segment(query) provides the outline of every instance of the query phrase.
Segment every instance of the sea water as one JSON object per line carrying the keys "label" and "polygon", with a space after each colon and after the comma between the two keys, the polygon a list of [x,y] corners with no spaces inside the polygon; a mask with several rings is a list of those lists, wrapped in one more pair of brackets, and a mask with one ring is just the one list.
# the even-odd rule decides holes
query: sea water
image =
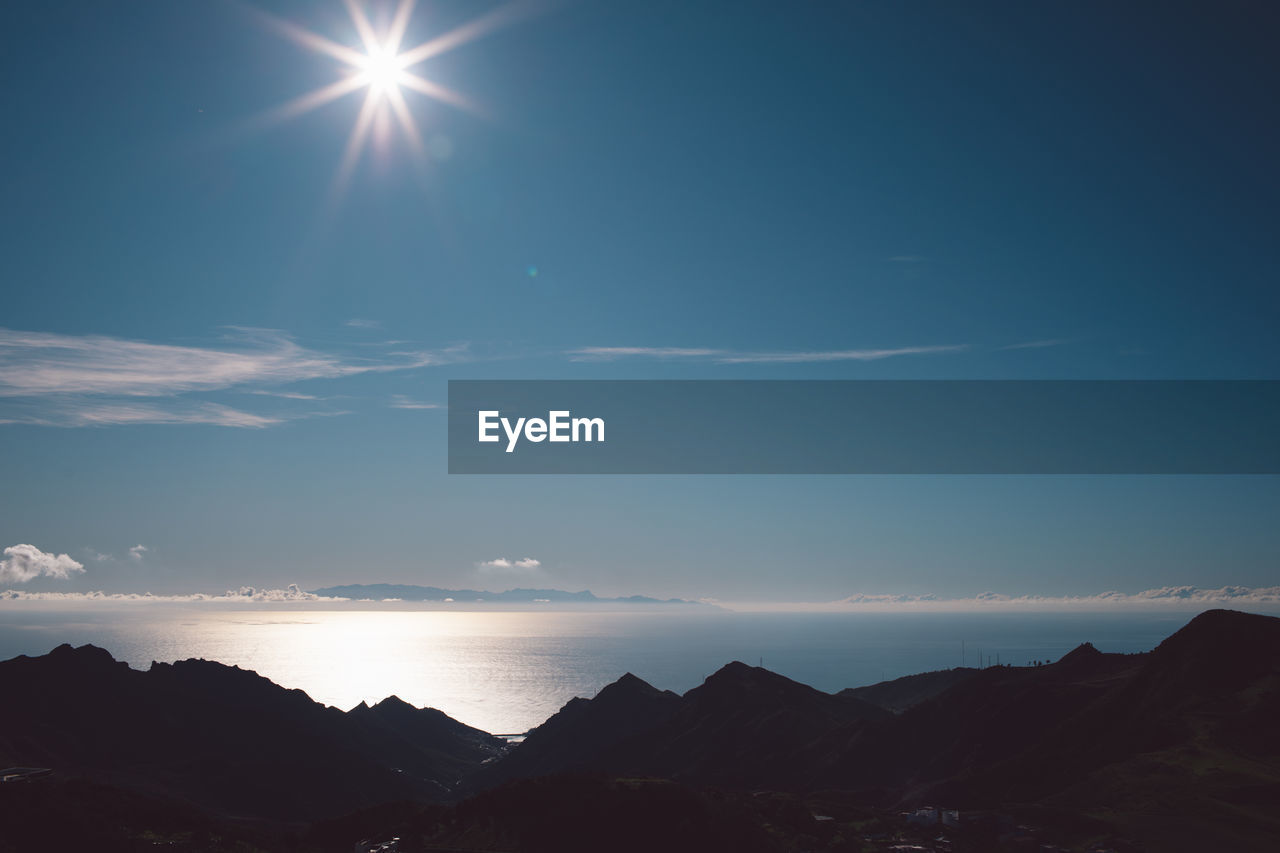
{"label": "sea water", "polygon": [[151,662],[203,658],[251,669],[283,686],[302,689],[317,701],[344,709],[396,695],[414,705],[435,707],[466,723],[494,733],[518,733],[541,723],[574,696],[589,697],[627,671],[660,688],[684,693],[732,659],[759,665],[827,692],[925,671],[998,662],[1017,665],[1057,658],[1086,641],[1106,652],[1148,651],[1188,621],[1191,613],[805,613],[737,612],[697,606],[602,611],[591,607],[540,612],[526,609],[451,610],[379,609],[336,610],[280,609],[136,604],[82,608],[72,611],[7,607],[0,610],[0,658],[42,654],[61,643],[99,645],[135,668],[146,669]]}

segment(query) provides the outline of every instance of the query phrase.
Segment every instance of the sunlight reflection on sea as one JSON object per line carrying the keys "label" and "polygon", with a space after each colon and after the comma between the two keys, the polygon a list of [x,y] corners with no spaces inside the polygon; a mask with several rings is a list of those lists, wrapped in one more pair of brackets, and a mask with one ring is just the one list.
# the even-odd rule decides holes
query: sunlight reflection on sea
{"label": "sunlight reflection on sea", "polygon": [[286,687],[304,689],[314,700],[345,709],[394,694],[415,705],[435,707],[466,723],[497,733],[518,733],[542,722],[574,696],[590,696],[628,670],[658,687],[684,692],[732,659],[758,664],[828,692],[913,673],[960,665],[962,640],[968,665],[976,665],[979,654],[1013,664],[1057,657],[1086,640],[1108,652],[1146,651],[1186,622],[1190,614],[828,614],[738,613],[691,607],[598,612],[588,609],[540,612],[517,611],[238,609],[147,605],[50,612],[0,611],[0,658],[43,653],[60,643],[103,645],[118,659],[144,670],[151,662],[200,657],[250,669]]}

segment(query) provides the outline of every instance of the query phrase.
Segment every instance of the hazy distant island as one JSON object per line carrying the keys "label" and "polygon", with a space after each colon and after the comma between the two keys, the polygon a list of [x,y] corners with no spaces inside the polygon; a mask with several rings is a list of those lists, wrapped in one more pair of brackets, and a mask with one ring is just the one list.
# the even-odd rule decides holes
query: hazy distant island
{"label": "hazy distant island", "polygon": [[730,662],[682,696],[626,674],[588,698],[575,698],[516,744],[393,697],[343,713],[244,669],[189,659],[136,671],[99,647],[62,645],[45,655],[0,663],[0,850],[349,851],[538,851],[749,851],[753,853],[852,853],[1006,851],[1116,853],[1280,850],[1280,618],[1219,610],[1204,612],[1149,652],[1113,655],[1084,642],[1057,662],[952,669],[828,693],[742,662]]}
{"label": "hazy distant island", "polygon": [[552,589],[511,589],[499,592],[468,589],[446,589],[429,586],[377,583],[373,584],[348,584],[310,590],[314,595],[357,600],[392,600],[446,602],[450,601],[463,602],[536,603],[615,603],[704,605],[700,602],[676,598],[662,599],[639,595],[620,597],[598,597],[588,590],[574,592]]}

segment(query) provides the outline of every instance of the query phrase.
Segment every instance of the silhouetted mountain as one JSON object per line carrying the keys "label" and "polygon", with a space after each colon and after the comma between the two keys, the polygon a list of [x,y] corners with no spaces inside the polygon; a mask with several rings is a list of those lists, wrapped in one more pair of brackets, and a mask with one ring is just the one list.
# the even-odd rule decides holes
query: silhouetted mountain
{"label": "silhouetted mountain", "polygon": [[855,725],[889,716],[885,711],[861,700],[833,696],[769,671],[734,661],[722,668],[684,696],[674,717],[629,744],[628,761],[633,770],[706,784],[754,787],[761,785],[784,787],[806,784],[820,756],[814,755],[815,741],[823,733],[844,725]]}
{"label": "silhouetted mountain", "polygon": [[[1239,849],[1267,849],[1258,839],[1280,837],[1280,762],[1280,618],[1213,610],[1198,617],[1149,654],[1106,654],[1086,642],[1054,664],[933,673],[832,696],[742,663],[731,663],[674,703],[667,699],[649,725],[630,719],[627,735],[601,739],[596,732],[609,727],[610,714],[600,713],[585,722],[590,704],[578,699],[529,736],[537,751],[518,746],[492,770],[495,777],[539,775],[564,769],[545,757],[575,748],[574,766],[621,776],[644,775],[739,789],[860,790],[883,804],[944,803],[965,808],[991,808],[1013,803],[1038,804],[1076,814],[1103,809],[1132,834],[1161,840],[1170,849],[1192,849],[1188,842],[1230,839]],[[908,706],[896,715],[861,699],[867,695]]]}
{"label": "silhouetted mountain", "polygon": [[1280,836],[1280,757],[1280,618],[1225,611],[1210,611],[1197,617],[1140,660],[1131,677],[1121,679],[1089,706],[1058,721],[1017,758],[972,775],[973,786],[990,797],[1037,799],[1072,808],[1085,808],[1104,803],[1114,810],[1140,810],[1157,801],[1180,817],[1164,827],[1188,840],[1209,827],[1270,827],[1274,839]]}
{"label": "silhouetted mountain", "polygon": [[572,769],[643,774],[703,783],[748,786],[757,781],[798,782],[810,774],[806,755],[815,736],[842,724],[889,716],[885,711],[855,698],[836,697],[760,668],[733,661],[681,697],[654,688],[630,674],[606,687],[592,700],[574,699],[543,725],[531,731],[525,741],[477,778],[482,781],[540,776]]}
{"label": "silhouetted mountain", "polygon": [[[395,697],[344,714],[238,668],[198,660],[134,671],[99,648],[61,646],[48,655],[0,662],[0,763],[56,767],[59,781],[81,777],[146,795],[142,801],[88,788],[65,787],[96,810],[116,801],[139,821],[153,821],[158,797],[175,799],[173,828],[201,825],[187,805],[226,815],[303,820],[377,806],[361,820],[405,814],[389,805],[398,800],[437,801],[486,786],[507,785],[447,809],[412,811],[421,843],[478,849],[560,849],[583,838],[563,797],[581,797],[603,811],[583,825],[606,826],[613,819],[628,840],[679,838],[682,825],[702,844],[748,812],[740,842],[755,845],[759,829],[788,826],[786,849],[842,849],[833,830],[824,835],[795,797],[839,796],[857,808],[890,809],[927,802],[966,809],[1028,809],[1092,838],[1100,831],[1141,840],[1152,850],[1272,850],[1280,829],[1280,619],[1222,611],[1203,613],[1148,654],[1107,655],[1086,642],[1053,664],[930,673],[830,695],[758,667],[732,662],[680,697],[627,674],[589,699],[573,699],[510,752],[498,740],[429,709],[416,709]],[[760,790],[784,791],[777,813],[752,806]],[[711,785],[738,804],[727,810],[696,787]],[[58,803],[31,795],[32,808],[55,809]],[[665,788],[654,779],[674,780],[687,787]],[[865,819],[845,811],[849,827]],[[335,839],[336,850],[355,842]]]}
{"label": "silhouetted mountain", "polygon": [[543,724],[529,732],[524,741],[499,762],[484,769],[476,776],[476,785],[490,785],[505,779],[527,778],[590,768],[624,742],[659,725],[671,717],[681,705],[681,698],[673,692],[659,690],[628,672],[601,690],[593,699],[574,698]]}
{"label": "silhouetted mountain", "polygon": [[857,698],[897,714],[931,698],[975,675],[980,670],[965,667],[917,674],[862,687],[841,689],[836,695]]}
{"label": "silhouetted mountain", "polygon": [[663,600],[640,595],[612,598],[598,597],[589,591],[569,592],[551,589],[512,589],[500,592],[466,589],[446,589],[427,586],[378,583],[341,585],[311,590],[315,595],[361,600],[377,600],[432,601],[523,603],[545,602],[552,603],[627,603],[650,604],[700,604],[692,601],[675,598]]}
{"label": "silhouetted mountain", "polygon": [[506,741],[464,724],[433,708],[417,708],[393,695],[372,706],[362,703],[348,712],[348,716],[360,722],[368,728],[388,732],[402,739],[413,748],[448,757],[459,763],[463,773],[477,763],[501,754],[506,750]]}
{"label": "silhouetted mountain", "polygon": [[227,814],[285,818],[313,817],[398,798],[442,798],[461,776],[498,751],[498,741],[429,710],[414,715],[400,708],[351,715],[315,703],[301,691],[284,689],[254,673],[202,660],[153,665],[145,672],[131,669],[101,648],[61,646],[43,657],[21,657],[0,663],[0,685],[7,700],[0,704],[0,764],[56,767],[60,776],[75,776],[183,799]]}

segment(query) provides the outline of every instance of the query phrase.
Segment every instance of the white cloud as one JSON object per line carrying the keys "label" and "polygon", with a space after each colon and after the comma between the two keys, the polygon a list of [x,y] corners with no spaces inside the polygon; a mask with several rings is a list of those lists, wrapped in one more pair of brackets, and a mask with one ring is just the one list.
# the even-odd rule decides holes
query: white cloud
{"label": "white cloud", "polygon": [[542,564],[538,559],[527,557],[521,559],[513,560],[505,558],[499,558],[478,563],[477,567],[483,572],[530,572],[540,569]]}
{"label": "white cloud", "polygon": [[440,404],[420,401],[415,400],[405,395],[401,395],[397,394],[392,396],[390,407],[392,408],[410,410],[426,410],[443,408]]}
{"label": "white cloud", "polygon": [[805,351],[752,352],[705,348],[647,347],[586,347],[565,351],[572,361],[604,361],[633,357],[665,359],[700,359],[722,364],[766,363],[817,363],[841,361],[870,361],[902,356],[961,352],[969,349],[969,345],[938,345],[891,348]]}
{"label": "white cloud", "polygon": [[361,318],[352,318],[347,321],[345,325],[349,327],[369,329],[380,327],[381,324],[376,320]]}
{"label": "white cloud", "polygon": [[158,344],[96,335],[82,336],[0,329],[0,396],[26,396],[64,394],[135,396],[165,396],[184,392],[221,389],[248,384],[272,384],[414,368],[443,363],[447,360],[434,352],[397,352],[398,361],[350,360],[302,347],[277,330],[236,329],[239,347],[212,348]]}
{"label": "white cloud", "polygon": [[0,560],[0,582],[9,583],[25,583],[38,577],[44,576],[66,580],[73,573],[79,573],[85,571],[83,565],[66,554],[57,554],[47,553],[29,544],[19,544],[5,548],[3,552],[5,559]]}
{"label": "white cloud", "polygon": [[70,603],[90,602],[193,603],[201,602],[242,604],[247,603],[323,602],[341,602],[349,600],[344,598],[319,596],[313,593],[302,591],[296,583],[284,588],[259,589],[251,586],[246,586],[220,594],[206,594],[202,593],[167,595],[154,595],[150,593],[108,593],[97,591],[81,593],[33,592],[22,590],[12,590],[0,591],[0,602],[27,601],[46,601]]}
{"label": "white cloud", "polygon": [[1097,594],[1076,596],[1014,596],[993,592],[982,593],[966,598],[949,599],[930,594],[916,595],[893,595],[859,594],[834,602],[832,606],[876,609],[910,608],[940,610],[1042,609],[1047,610],[1078,610],[1201,607],[1209,606],[1280,605],[1280,586],[1254,588],[1242,586],[1229,586],[1209,588],[1185,585],[1164,587],[1133,593],[1110,591]]}
{"label": "white cloud", "polygon": [[138,544],[129,548],[129,554],[131,558],[136,561],[140,561],[143,559],[143,555],[150,550],[148,547],[142,544]]}
{"label": "white cloud", "polygon": [[262,387],[316,379],[328,379],[419,368],[459,361],[466,347],[453,347],[439,351],[403,350],[374,357],[345,357],[303,347],[278,330],[234,329],[221,346],[196,346],[161,344],[96,335],[82,336],[0,329],[0,397],[12,400],[0,415],[0,422],[73,427],[132,424],[204,424],[257,429],[297,418],[333,414],[328,412],[258,414],[207,401],[180,399],[181,395],[199,394],[230,389],[294,400],[315,400],[314,395]]}

